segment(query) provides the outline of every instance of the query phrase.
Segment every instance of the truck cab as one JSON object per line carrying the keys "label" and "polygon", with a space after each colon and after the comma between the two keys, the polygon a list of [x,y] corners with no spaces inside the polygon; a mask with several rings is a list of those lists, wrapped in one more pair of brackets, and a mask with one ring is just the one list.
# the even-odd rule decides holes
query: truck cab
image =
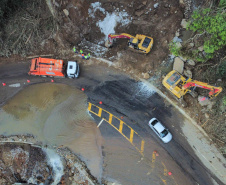
{"label": "truck cab", "polygon": [[77,61],[68,61],[67,70],[67,74],[68,78],[78,78],[79,74],[79,63],[78,65]]}

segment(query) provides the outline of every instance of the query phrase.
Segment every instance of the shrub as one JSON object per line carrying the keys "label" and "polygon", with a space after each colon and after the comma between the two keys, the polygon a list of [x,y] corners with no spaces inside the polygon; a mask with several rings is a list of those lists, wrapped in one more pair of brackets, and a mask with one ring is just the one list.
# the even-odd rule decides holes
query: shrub
{"label": "shrub", "polygon": [[[192,18],[187,28],[188,29],[203,35],[203,40],[204,42],[203,47],[205,54],[200,58],[204,58],[206,60],[213,58],[216,51],[222,48],[226,45],[226,21],[225,23],[226,18],[226,14],[224,11],[225,6],[226,8],[226,5],[222,3],[221,5],[224,6],[224,8],[219,9],[212,9],[208,8],[201,10],[194,11]],[[197,61],[203,60],[199,58],[199,60]]]}

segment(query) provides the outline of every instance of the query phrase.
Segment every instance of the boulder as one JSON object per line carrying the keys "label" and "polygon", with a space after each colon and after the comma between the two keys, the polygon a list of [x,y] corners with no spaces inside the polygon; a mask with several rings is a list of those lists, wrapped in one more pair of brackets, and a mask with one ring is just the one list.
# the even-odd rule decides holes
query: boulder
{"label": "boulder", "polygon": [[140,16],[145,13],[146,10],[139,10],[141,11],[137,11],[136,10],[135,15],[139,17]]}
{"label": "boulder", "polygon": [[185,76],[189,78],[192,78],[192,72],[189,70],[185,70],[184,73]]}
{"label": "boulder", "polygon": [[187,19],[182,19],[181,24],[182,28],[186,28],[186,27],[188,23],[186,20]]}
{"label": "boulder", "polygon": [[174,59],[173,70],[175,70],[179,72],[181,75],[183,72],[184,67],[184,63],[179,57],[175,57]]}
{"label": "boulder", "polygon": [[202,46],[198,47],[199,52],[200,51],[203,51],[205,49],[203,48],[205,47]]}
{"label": "boulder", "polygon": [[147,73],[142,73],[143,78],[145,79],[149,79],[150,77],[151,76]]}
{"label": "boulder", "polygon": [[184,0],[179,0],[180,5],[185,5]]}
{"label": "boulder", "polygon": [[210,110],[212,108],[213,104],[210,100],[210,99],[203,96],[198,96],[198,100],[200,105],[203,106],[208,106],[206,107]]}
{"label": "boulder", "polygon": [[187,64],[191,66],[195,66],[195,62],[192,60],[187,60]]}
{"label": "boulder", "polygon": [[194,47],[194,43],[189,43],[189,47],[191,48]]}
{"label": "boulder", "polygon": [[148,4],[147,3],[147,0],[146,0],[141,3],[144,5]]}
{"label": "boulder", "polygon": [[69,11],[67,9],[63,9],[64,14],[67,16],[69,16]]}

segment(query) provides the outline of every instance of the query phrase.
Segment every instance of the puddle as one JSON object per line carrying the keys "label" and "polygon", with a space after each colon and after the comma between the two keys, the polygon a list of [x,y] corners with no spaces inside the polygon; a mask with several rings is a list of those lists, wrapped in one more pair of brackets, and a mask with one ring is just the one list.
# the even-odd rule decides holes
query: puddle
{"label": "puddle", "polygon": [[84,160],[94,176],[100,179],[102,171],[101,167],[102,165],[102,157],[100,149],[101,147],[101,137],[100,132],[95,123],[91,119],[87,111],[87,96],[81,91],[63,84],[52,84],[44,83],[42,84],[32,85],[26,88],[15,96],[6,104],[0,109],[0,134],[8,136],[18,134],[31,134],[44,144],[62,146],[60,145],[67,146]]}

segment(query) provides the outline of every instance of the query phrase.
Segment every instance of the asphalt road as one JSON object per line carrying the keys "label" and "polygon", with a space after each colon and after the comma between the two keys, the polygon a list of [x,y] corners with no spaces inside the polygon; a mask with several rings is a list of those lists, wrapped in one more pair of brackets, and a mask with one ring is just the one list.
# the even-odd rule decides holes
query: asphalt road
{"label": "asphalt road", "polygon": [[[192,147],[188,143],[181,129],[184,123],[185,118],[177,110],[151,89],[140,82],[134,80],[123,74],[112,69],[97,65],[85,66],[81,65],[81,74],[79,78],[74,80],[66,79],[55,79],[55,83],[65,83],[80,89],[85,88],[85,92],[88,97],[88,101],[102,108],[122,120],[141,136],[145,141],[143,155],[135,149],[133,145],[120,134],[120,132],[105,121],[101,124],[99,128],[105,141],[102,148],[103,161],[103,177],[116,180],[123,184],[149,184],[190,185],[194,184],[207,185],[213,184],[211,180],[212,178],[219,184],[223,184],[212,174],[205,167],[200,161],[193,151]],[[29,62],[23,62],[19,63],[7,64],[0,63],[0,83],[4,82],[8,85],[11,84],[20,83],[21,87],[18,88],[0,87],[0,105],[2,105],[14,95],[28,85],[36,83],[50,82],[50,78],[45,78],[29,76],[27,74],[29,66]],[[167,144],[162,143],[148,126],[148,122],[152,117],[156,117],[169,129],[173,136],[173,140]],[[97,124],[101,121],[101,117],[91,114]],[[130,128],[123,132],[129,137],[130,133]],[[141,141],[135,140],[133,141],[137,144]],[[26,83],[28,78],[31,83]],[[103,104],[98,104],[101,100]],[[153,152],[157,151],[157,155]],[[172,172],[171,176],[168,172]]]}

